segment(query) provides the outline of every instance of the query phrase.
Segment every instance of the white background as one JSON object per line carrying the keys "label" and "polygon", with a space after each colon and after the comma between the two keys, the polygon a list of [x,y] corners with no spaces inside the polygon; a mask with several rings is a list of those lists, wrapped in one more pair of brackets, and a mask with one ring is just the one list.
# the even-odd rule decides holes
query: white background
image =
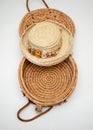
{"label": "white background", "polygon": [[[66,13],[67,14],[74,20],[76,27],[76,33],[74,42],[73,55],[78,67],[78,79],[75,91],[74,92],[68,100],[68,102],[59,106],[55,106],[50,112],[43,116],[32,122],[26,123],[24,123],[18,120],[16,114],[18,109],[22,106],[27,102],[27,100],[22,94],[20,90],[20,86],[19,85],[17,72],[18,66],[23,56],[22,55],[20,51],[19,42],[20,40],[18,32],[18,27],[20,22],[22,18],[27,12],[25,5],[25,0],[0,0],[0,130],[42,130],[46,129],[51,130],[93,130],[93,0],[46,0],[50,7],[55,8]],[[42,0],[32,0],[29,2],[31,8],[34,9],[40,8],[44,7],[44,6],[41,1]],[[35,113],[34,108],[35,107],[31,106],[23,113],[22,117],[23,116],[26,118],[34,115]]]}

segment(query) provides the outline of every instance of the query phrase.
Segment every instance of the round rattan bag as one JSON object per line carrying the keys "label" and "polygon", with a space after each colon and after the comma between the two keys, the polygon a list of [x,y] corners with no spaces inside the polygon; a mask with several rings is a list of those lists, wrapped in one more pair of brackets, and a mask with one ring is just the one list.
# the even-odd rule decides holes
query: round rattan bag
{"label": "round rattan bag", "polygon": [[[66,101],[67,99],[72,93],[75,87],[77,79],[77,67],[75,62],[71,55],[69,55],[64,61],[52,66],[44,67],[46,66],[39,66],[32,63],[29,59],[23,58],[20,64],[18,74],[20,85],[22,92],[28,99],[28,103],[25,105],[18,111],[17,116],[19,120],[26,122],[31,121],[46,113],[50,110],[51,110],[53,106],[61,103]],[[28,0],[26,1],[26,5],[29,12],[23,18],[19,27],[19,35],[22,36],[27,29],[34,23],[38,23],[47,20],[51,20],[57,22],[58,22],[64,26],[70,33],[74,38],[75,31],[75,27],[73,22],[69,16],[68,16],[64,13],[54,9],[49,8],[45,1],[43,0],[42,0],[47,8],[30,11],[28,4]],[[36,105],[36,111],[40,112],[35,116],[30,119],[25,119],[21,118],[20,114],[27,106],[31,104],[32,103]],[[43,106],[44,107],[48,107],[48,109],[44,111],[42,111]]]}

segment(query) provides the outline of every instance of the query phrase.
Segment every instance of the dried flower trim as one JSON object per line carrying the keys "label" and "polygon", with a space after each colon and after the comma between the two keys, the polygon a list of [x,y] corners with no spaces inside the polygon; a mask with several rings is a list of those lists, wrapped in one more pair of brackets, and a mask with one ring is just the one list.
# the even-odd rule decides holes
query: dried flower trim
{"label": "dried flower trim", "polygon": [[56,56],[59,52],[60,48],[59,48],[52,52],[48,52],[45,50],[42,51],[38,49],[30,48],[29,51],[31,54],[40,58],[47,58]]}

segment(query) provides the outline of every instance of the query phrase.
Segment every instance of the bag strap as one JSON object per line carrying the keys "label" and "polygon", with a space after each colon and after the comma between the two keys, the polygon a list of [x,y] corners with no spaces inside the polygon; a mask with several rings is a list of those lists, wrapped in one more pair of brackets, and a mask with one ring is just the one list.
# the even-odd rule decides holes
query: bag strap
{"label": "bag strap", "polygon": [[[26,7],[28,11],[29,12],[30,12],[29,5],[28,4],[29,0],[26,0]],[[47,8],[49,8],[48,4],[44,1],[46,0],[42,0],[42,1],[46,7]]]}
{"label": "bag strap", "polygon": [[24,119],[20,117],[21,112],[32,103],[29,101],[28,100],[28,104],[27,102],[23,107],[18,110],[17,115],[18,119],[24,122],[27,122],[32,121],[41,116],[45,114],[50,111],[53,107],[54,106],[49,107],[48,109],[43,112],[41,112],[37,115],[33,117],[30,119]]}

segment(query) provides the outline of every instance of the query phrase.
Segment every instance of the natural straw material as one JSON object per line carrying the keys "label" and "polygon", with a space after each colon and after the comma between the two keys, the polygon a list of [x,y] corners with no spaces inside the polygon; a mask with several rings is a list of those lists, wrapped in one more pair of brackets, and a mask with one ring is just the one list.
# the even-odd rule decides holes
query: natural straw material
{"label": "natural straw material", "polygon": [[24,31],[30,26],[32,25],[30,24],[41,22],[47,20],[52,20],[58,22],[62,24],[67,28],[69,29],[69,30],[73,35],[74,36],[75,31],[75,27],[73,22],[71,18],[64,13],[55,9],[47,8],[45,9],[38,9],[30,12],[26,14],[23,18],[19,27],[19,35],[21,36]]}
{"label": "natural straw material", "polygon": [[29,100],[36,104],[38,110],[39,110],[44,106],[52,106],[60,103],[67,99],[71,94],[73,91],[74,90],[77,78],[77,67],[75,62],[71,55],[70,57],[63,62],[57,65],[50,67],[40,67],[31,63],[27,60],[24,58],[21,63],[19,67],[19,79],[22,91],[26,96]]}
{"label": "natural straw material", "polygon": [[[75,87],[77,79],[77,67],[75,62],[71,55],[68,58],[59,64],[49,67],[41,67],[34,64],[28,61],[27,59],[23,58],[20,64],[19,69],[19,76],[18,74],[21,89],[23,93],[28,99],[29,100],[27,104],[26,104],[18,111],[17,116],[20,120],[26,122],[31,121],[46,113],[51,110],[53,106],[61,103],[66,101],[67,99],[72,93]],[[32,11],[30,11],[28,3],[29,0],[26,0],[26,5],[28,12],[23,18],[19,27],[19,34],[22,38],[22,36],[28,28],[34,24],[39,23],[43,21],[50,20],[57,22],[63,25],[73,36],[74,38],[75,31],[75,27],[73,22],[71,18],[64,13],[59,11],[58,10],[49,8],[49,7],[45,1],[46,0],[42,0],[42,1],[45,5],[48,8],[46,9],[40,9]],[[20,116],[21,112],[32,103],[34,103],[36,106],[36,111],[40,112],[40,113],[30,119],[22,119]],[[42,112],[42,107],[43,107],[45,106],[49,107],[48,109]]]}
{"label": "natural straw material", "polygon": [[[23,54],[29,61],[37,65],[42,66],[50,66],[55,65],[65,60],[71,53],[73,45],[73,38],[72,34],[64,25],[57,22],[51,20],[47,20],[30,26],[23,34],[21,38],[20,46]],[[30,38],[29,36],[30,34]]]}

